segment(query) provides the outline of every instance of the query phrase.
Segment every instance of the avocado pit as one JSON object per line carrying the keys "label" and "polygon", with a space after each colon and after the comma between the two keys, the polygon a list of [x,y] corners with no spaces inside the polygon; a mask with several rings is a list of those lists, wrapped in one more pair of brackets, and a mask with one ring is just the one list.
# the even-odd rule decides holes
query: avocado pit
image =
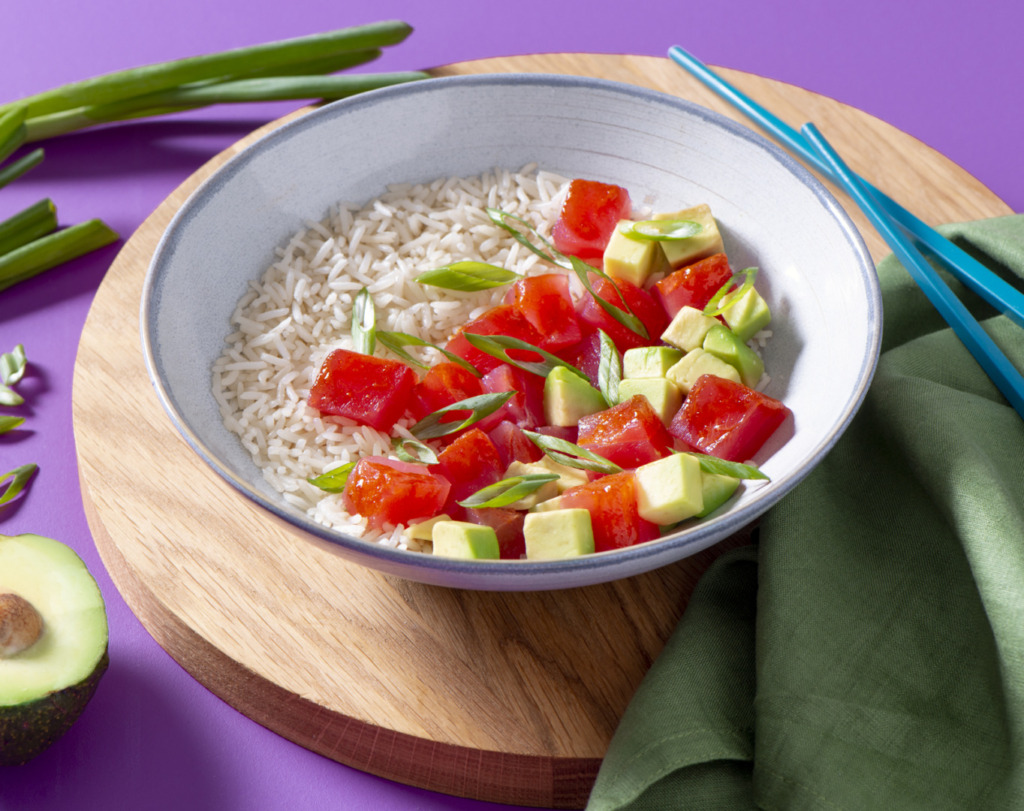
{"label": "avocado pit", "polygon": [[39,613],[29,601],[14,593],[2,593],[0,597],[0,657],[6,658],[14,656],[32,647],[43,634],[43,620]]}

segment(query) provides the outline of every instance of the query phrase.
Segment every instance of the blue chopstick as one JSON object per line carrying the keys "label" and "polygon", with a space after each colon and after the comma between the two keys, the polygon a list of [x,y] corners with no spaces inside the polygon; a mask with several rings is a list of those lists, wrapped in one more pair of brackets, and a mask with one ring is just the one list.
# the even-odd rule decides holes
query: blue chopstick
{"label": "blue chopstick", "polygon": [[854,200],[887,243],[921,289],[1020,416],[1024,417],[1024,378],[1008,360],[989,336],[906,236],[896,227],[870,186],[851,171],[813,124],[807,123],[801,130],[810,146],[816,150],[830,170],[837,183]]}
{"label": "blue chopstick", "polygon": [[[950,273],[999,311],[1010,317],[1019,325],[1024,326],[1024,294],[999,277],[981,263],[859,176],[858,181],[866,187],[886,214],[893,219],[913,238],[943,261]],[[718,75],[709,67],[679,46],[674,46],[668,50],[670,58],[746,115],[784,145],[830,179],[836,182],[833,172],[801,134]]]}

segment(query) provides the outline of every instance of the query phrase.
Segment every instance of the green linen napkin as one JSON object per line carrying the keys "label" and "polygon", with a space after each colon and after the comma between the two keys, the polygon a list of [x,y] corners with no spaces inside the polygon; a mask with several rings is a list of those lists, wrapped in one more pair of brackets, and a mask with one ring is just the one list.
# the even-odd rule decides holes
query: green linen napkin
{"label": "green linen napkin", "polygon": [[[722,555],[701,580],[679,625],[626,710],[598,775],[587,809],[1024,809],[1024,425],[892,256],[879,264],[885,317],[882,356],[865,403],[839,442],[816,470],[764,517],[756,544]],[[1008,279],[1024,279],[1024,214],[944,228],[943,232]],[[1024,369],[1024,330],[950,282],[1018,369]]]}

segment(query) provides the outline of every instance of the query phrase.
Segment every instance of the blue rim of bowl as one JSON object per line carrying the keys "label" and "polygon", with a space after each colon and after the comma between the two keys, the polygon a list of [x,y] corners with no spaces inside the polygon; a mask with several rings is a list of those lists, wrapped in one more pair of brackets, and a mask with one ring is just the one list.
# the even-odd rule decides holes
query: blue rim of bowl
{"label": "blue rim of bowl", "polygon": [[[397,570],[400,576],[421,579],[402,570],[411,569],[465,576],[469,588],[487,588],[493,581],[524,578],[550,582],[585,569],[592,576],[581,579],[579,585],[595,584],[621,576],[601,577],[601,573],[612,568],[641,573],[692,555],[749,526],[801,482],[835,445],[866,397],[880,355],[882,304],[874,263],[857,228],[844,209],[824,185],[788,153],[757,132],[717,112],[666,93],[606,79],[535,73],[509,73],[437,77],[380,89],[323,105],[278,127],[232,156],[191,193],[172,218],[157,246],[144,279],[140,310],[140,332],[147,371],[162,406],[185,441],[213,470],[240,493],[276,517],[321,540],[347,549],[357,558],[380,560],[382,570]],[[162,383],[147,310],[157,284],[154,271],[176,228],[209,191],[245,167],[246,163],[295,133],[317,125],[321,119],[405,95],[438,92],[448,85],[522,86],[527,84],[547,88],[592,88],[634,96],[710,122],[760,147],[807,187],[841,227],[845,238],[858,260],[867,293],[870,343],[865,347],[856,383],[837,421],[797,469],[763,486],[746,505],[709,523],[697,525],[642,544],[569,559],[553,561],[466,561],[399,549],[369,542],[324,526],[263,496],[221,463],[192,430]],[[662,561],[653,566],[644,566],[651,558]]]}

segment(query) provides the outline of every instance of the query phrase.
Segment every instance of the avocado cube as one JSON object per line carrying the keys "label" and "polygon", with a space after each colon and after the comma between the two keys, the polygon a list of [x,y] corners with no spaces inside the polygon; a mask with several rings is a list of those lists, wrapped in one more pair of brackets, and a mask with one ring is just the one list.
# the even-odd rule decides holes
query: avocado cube
{"label": "avocado cube", "polygon": [[675,347],[665,346],[646,346],[627,349],[622,357],[623,371],[623,378],[663,378],[669,368],[682,358],[683,352]]}
{"label": "avocado cube", "polygon": [[530,513],[543,512],[561,509],[560,505],[562,501],[561,497],[558,496],[547,500],[540,502],[529,510]]}
{"label": "avocado cube", "polygon": [[411,539],[425,541],[432,541],[432,536],[433,528],[438,522],[451,520],[448,515],[443,514],[409,526],[405,528],[404,534]]}
{"label": "avocado cube", "polygon": [[715,324],[720,323],[715,318],[705,315],[701,310],[688,306],[684,306],[678,311],[660,337],[663,341],[686,352],[690,351],[701,346],[707,333]]}
{"label": "avocado cube", "polygon": [[757,385],[764,373],[764,363],[757,353],[752,349],[727,327],[720,323],[710,329],[705,337],[702,348],[706,351],[720,358],[736,368],[744,385],[752,388]]}
{"label": "avocado cube", "polygon": [[689,394],[691,388],[702,375],[710,374],[739,383],[741,382],[739,372],[733,366],[701,348],[697,348],[689,352],[676,364],[669,370],[667,378],[678,386],[681,392],[685,395]]}
{"label": "avocado cube", "polygon": [[641,518],[660,525],[671,525],[694,516],[703,509],[702,473],[699,460],[693,455],[682,453],[670,455],[636,468],[635,473],[638,512]]}
{"label": "avocado cube", "polygon": [[626,378],[620,381],[619,390],[619,399],[623,402],[638,394],[646,398],[663,423],[668,426],[674,416],[681,406],[683,401],[683,396],[677,385],[664,377],[655,378]]}
{"label": "avocado cube", "polygon": [[726,323],[743,342],[747,341],[760,330],[766,327],[771,321],[770,309],[765,301],[754,288],[750,287],[740,295],[734,293],[726,296],[723,300],[722,316]]}
{"label": "avocado cube", "polygon": [[554,482],[560,494],[568,489],[589,482],[589,477],[584,470],[564,465],[545,455],[539,461],[529,464],[536,469],[532,472],[545,473],[556,473],[560,478]]}
{"label": "avocado cube", "polygon": [[717,224],[708,205],[703,204],[673,213],[656,214],[653,219],[660,220],[669,219],[694,221],[702,226],[701,232],[691,237],[676,241],[667,241],[660,243],[671,268],[677,269],[714,254],[724,251],[723,241]]}
{"label": "avocado cube", "polygon": [[[525,510],[530,509],[539,503],[557,496],[559,491],[557,479],[543,484],[536,490],[505,506],[510,509]],[[554,472],[539,463],[525,463],[518,461],[512,461],[505,473],[505,478],[534,474],[549,474]]]}
{"label": "avocado cube", "polygon": [[617,280],[624,280],[640,287],[654,274],[665,273],[671,269],[660,243],[655,241],[633,239],[623,234],[623,228],[628,228],[633,222],[629,220],[620,220],[611,234],[603,255],[603,269],[606,274]]}
{"label": "avocado cube", "polygon": [[705,517],[726,503],[736,491],[740,483],[739,479],[722,474],[702,472],[703,509],[694,516],[700,518]]}
{"label": "avocado cube", "polygon": [[468,522],[450,520],[437,522],[432,528],[433,553],[438,556],[465,559],[499,559],[500,555],[496,532],[492,527]]}
{"label": "avocado cube", "polygon": [[594,552],[594,541],[590,514],[588,510],[580,508],[558,509],[527,513],[523,528],[527,560],[553,560],[569,558]]}
{"label": "avocado cube", "polygon": [[609,406],[600,391],[583,378],[564,366],[557,366],[547,374],[543,391],[543,408],[546,425],[564,426],[576,426],[581,418],[605,409]]}

